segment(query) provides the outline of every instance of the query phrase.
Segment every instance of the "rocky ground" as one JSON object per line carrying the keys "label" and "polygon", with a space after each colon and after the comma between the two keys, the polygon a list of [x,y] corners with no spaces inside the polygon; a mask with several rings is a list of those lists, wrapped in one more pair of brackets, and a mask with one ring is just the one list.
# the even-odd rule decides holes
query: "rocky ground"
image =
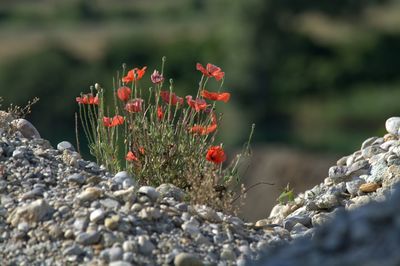
{"label": "rocky ground", "polygon": [[[61,141],[54,150],[48,141],[41,139],[39,134],[27,120],[14,120],[2,112],[0,119],[1,132],[0,145],[0,265],[121,265],[244,265],[246,260],[251,261],[257,259],[261,249],[290,239],[289,232],[281,227],[270,227],[264,228],[244,223],[241,219],[215,211],[205,206],[191,206],[183,201],[184,193],[174,186],[165,184],[157,188],[145,186],[137,187],[133,180],[125,171],[112,175],[96,163],[83,160],[70,143]],[[8,124],[12,124],[12,130],[7,128]]]}
{"label": "rocky ground", "polygon": [[[400,199],[400,192],[389,202],[393,186],[400,180],[400,145],[399,136],[400,118],[389,119],[385,125],[389,133],[383,137],[370,138],[363,143],[361,149],[353,154],[342,158],[329,169],[329,175],[323,183],[299,195],[294,202],[275,206],[268,218],[252,223],[245,223],[241,219],[215,211],[205,206],[192,206],[183,201],[184,193],[173,185],[164,184],[157,188],[145,186],[140,188],[125,171],[113,175],[95,163],[83,160],[70,143],[62,141],[54,148],[44,140],[29,122],[23,119],[15,120],[6,113],[0,113],[0,229],[0,265],[189,265],[251,265],[257,263],[263,265],[325,265],[324,256],[331,255],[330,265],[358,265],[344,260],[385,253],[385,246],[375,244],[385,240],[395,250],[399,248],[398,234],[389,234],[392,228],[399,227],[398,206],[396,199]],[[399,265],[395,264],[374,264],[373,260],[358,260],[370,263],[361,265]],[[383,203],[358,208],[372,201],[379,201]],[[397,261],[394,256],[385,258],[387,263]],[[266,249],[267,251],[261,260],[257,261]],[[329,222],[336,213],[337,218]],[[376,247],[375,253],[368,252]]]}

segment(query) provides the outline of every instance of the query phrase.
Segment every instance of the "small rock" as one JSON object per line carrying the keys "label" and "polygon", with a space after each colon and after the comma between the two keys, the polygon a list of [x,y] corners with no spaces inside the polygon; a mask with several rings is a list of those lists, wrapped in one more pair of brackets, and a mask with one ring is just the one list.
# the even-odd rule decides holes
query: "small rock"
{"label": "small rock", "polygon": [[14,227],[18,224],[20,220],[24,220],[29,223],[37,222],[41,221],[47,216],[52,213],[53,210],[49,204],[43,199],[39,199],[35,201],[24,206],[18,208],[12,212],[7,221],[13,225]]}
{"label": "small rock", "polygon": [[203,266],[203,264],[202,262],[196,255],[188,253],[180,253],[175,257],[174,261],[174,265],[177,266]]}
{"label": "small rock", "polygon": [[391,117],[386,121],[385,125],[387,132],[394,135],[398,135],[399,134],[400,122],[400,117]]}
{"label": "small rock", "polygon": [[108,209],[118,209],[120,207],[120,203],[116,200],[110,198],[107,198],[100,200],[100,204],[104,207]]}
{"label": "small rock", "polygon": [[111,230],[113,230],[117,228],[120,220],[120,216],[118,215],[114,215],[109,218],[106,218],[104,222],[105,227],[106,227]]}
{"label": "small rock", "polygon": [[365,193],[375,192],[380,186],[378,185],[380,184],[374,183],[366,183],[362,184],[359,188],[359,190]]}
{"label": "small rock", "polygon": [[75,151],[75,149],[71,143],[67,141],[63,141],[57,144],[57,149],[60,151],[68,150],[73,151]]}
{"label": "small rock", "polygon": [[143,254],[151,254],[155,247],[153,243],[149,240],[147,236],[144,236],[142,235],[138,237],[139,252]]}
{"label": "small rock", "polygon": [[113,261],[108,264],[110,266],[132,266],[132,264],[126,261]]}
{"label": "small rock", "polygon": [[68,247],[64,249],[63,254],[64,256],[79,255],[85,252],[84,251],[84,250],[77,245],[73,244],[73,245]]}
{"label": "small rock", "polygon": [[362,143],[361,148],[361,150],[365,149],[367,147],[372,145],[378,138],[379,137],[371,137],[367,139]]}
{"label": "small rock", "polygon": [[162,184],[155,189],[160,193],[161,197],[171,197],[178,201],[182,201],[184,199],[185,195],[185,193],[179,188],[171,184]]}
{"label": "small rock", "polygon": [[77,196],[77,199],[82,202],[91,201],[92,201],[100,197],[102,193],[102,191],[100,188],[94,187],[89,187],[84,190],[86,191],[84,191]]}
{"label": "small rock", "polygon": [[96,244],[100,241],[101,237],[101,236],[100,232],[96,231],[92,232],[88,232],[90,233],[83,232],[78,234],[75,240],[79,243],[83,245],[91,245]]}
{"label": "small rock", "polygon": [[35,127],[28,121],[25,119],[16,119],[11,122],[11,125],[17,130],[26,138],[30,139],[37,138],[41,138],[39,133]]}
{"label": "small rock", "polygon": [[202,218],[210,222],[214,223],[218,223],[222,222],[221,218],[218,215],[213,209],[204,205],[198,205],[194,207],[198,215]]}
{"label": "small rock", "polygon": [[364,180],[360,178],[357,178],[351,181],[347,182],[346,183],[346,188],[350,195],[354,196],[357,195],[358,192],[360,187],[365,182]]}
{"label": "small rock", "polygon": [[104,218],[105,214],[104,210],[100,209],[97,209],[93,211],[90,215],[90,221],[96,223]]}
{"label": "small rock", "polygon": [[67,178],[68,182],[75,183],[81,185],[85,183],[86,177],[80,174],[74,173],[76,174],[69,175]]}
{"label": "small rock", "polygon": [[339,179],[345,177],[348,170],[349,169],[345,166],[333,166],[329,168],[329,177],[333,179]]}
{"label": "small rock", "polygon": [[149,186],[143,186],[139,188],[138,193],[144,195],[145,195],[151,200],[154,202],[158,199],[160,195],[158,191],[153,187]]}
{"label": "small rock", "polygon": [[122,184],[124,180],[133,178],[128,174],[129,173],[125,171],[121,171],[119,172],[113,177],[113,181],[119,184]]}
{"label": "small rock", "polygon": [[284,220],[283,224],[284,228],[290,231],[291,231],[294,226],[298,223],[308,227],[311,226],[311,218],[307,216],[303,215],[295,215],[297,216],[292,216]]}
{"label": "small rock", "polygon": [[236,254],[230,249],[223,249],[220,255],[220,258],[223,260],[231,261],[235,261],[236,259]]}
{"label": "small rock", "polygon": [[122,248],[118,247],[112,247],[114,248],[110,248],[108,254],[109,252],[109,258],[110,262],[122,260],[123,255],[123,251]]}

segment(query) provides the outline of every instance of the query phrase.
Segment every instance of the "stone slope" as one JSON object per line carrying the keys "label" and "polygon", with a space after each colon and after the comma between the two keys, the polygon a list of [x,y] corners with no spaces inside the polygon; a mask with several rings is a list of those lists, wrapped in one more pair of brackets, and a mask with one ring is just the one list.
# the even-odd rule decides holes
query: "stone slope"
{"label": "stone slope", "polygon": [[0,140],[0,265],[164,265],[244,265],[246,260],[255,260],[266,246],[289,240],[289,233],[281,227],[263,229],[244,223],[241,219],[215,211],[205,206],[193,206],[183,201],[184,193],[174,186],[165,184],[157,188],[149,187],[137,187],[133,180],[125,171],[112,175],[96,163],[83,160],[70,143],[61,141],[55,150],[49,142],[43,139],[28,121],[7,119],[7,123],[2,125]]}
{"label": "stone slope", "polygon": [[[394,187],[400,180],[400,142],[399,138],[400,118],[394,117],[386,120],[386,128],[389,133],[382,137],[373,137],[366,140],[361,144],[361,149],[338,160],[336,165],[329,168],[329,175],[323,183],[298,195],[294,203],[283,205],[276,205],[272,211],[269,218],[258,222],[276,224],[289,230],[292,239],[300,238],[289,245],[273,250],[269,250],[259,264],[262,265],[400,265],[400,258],[395,251],[400,248],[399,233],[399,207],[400,191],[391,199]],[[360,207],[372,202],[376,203],[361,208]],[[331,223],[332,217],[336,217]]]}

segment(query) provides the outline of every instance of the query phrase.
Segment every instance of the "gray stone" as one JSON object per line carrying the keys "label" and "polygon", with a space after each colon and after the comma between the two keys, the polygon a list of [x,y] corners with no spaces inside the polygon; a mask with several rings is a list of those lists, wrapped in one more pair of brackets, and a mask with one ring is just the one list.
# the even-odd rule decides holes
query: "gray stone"
{"label": "gray stone", "polygon": [[283,223],[284,228],[290,231],[291,231],[294,226],[298,223],[308,227],[311,226],[311,219],[309,216],[301,215],[295,215],[297,216],[292,216],[284,220]]}
{"label": "gray stone", "polygon": [[380,154],[386,151],[376,145],[373,146],[369,146],[362,150],[362,156],[366,159],[368,159],[375,155]]}
{"label": "gray stone", "polygon": [[361,150],[365,149],[365,148],[370,146],[379,138],[377,137],[371,137],[367,139],[362,143],[361,148]]}
{"label": "gray stone", "polygon": [[60,151],[68,150],[73,151],[75,151],[75,149],[71,143],[67,141],[63,141],[57,144],[57,149]]}
{"label": "gray stone", "polygon": [[129,173],[125,171],[121,171],[119,172],[113,177],[113,181],[122,185],[123,181],[127,179],[131,179],[132,177],[128,174]]}
{"label": "gray stone", "polygon": [[123,252],[122,248],[118,247],[112,247],[114,248],[110,248],[108,254],[109,252],[109,258],[110,262],[122,260],[123,256]]}
{"label": "gray stone", "polygon": [[235,261],[236,259],[236,254],[230,249],[224,249],[226,248],[222,249],[222,251],[220,255],[220,258],[223,260],[231,261]]}
{"label": "gray stone", "polygon": [[340,179],[346,176],[348,169],[346,166],[333,166],[329,168],[329,177],[333,179]]}
{"label": "gray stone", "polygon": [[76,242],[81,244],[84,245],[91,245],[96,244],[100,241],[101,237],[101,236],[100,232],[96,231],[94,232],[88,232],[90,233],[83,232],[78,234],[76,238]]}
{"label": "gray stone", "polygon": [[346,188],[350,195],[351,194],[353,196],[357,195],[358,191],[359,191],[359,187],[366,181],[360,178],[356,178],[351,181],[347,182],[346,183]]}
{"label": "gray stone", "polygon": [[182,201],[184,199],[185,195],[185,193],[179,188],[171,184],[162,184],[155,189],[160,193],[161,197],[171,197],[178,201]]}
{"label": "gray stone", "polygon": [[77,199],[82,202],[91,201],[92,201],[98,198],[102,195],[102,191],[100,188],[94,187],[89,187],[87,188],[77,196]]}
{"label": "gray stone", "polygon": [[76,174],[69,175],[67,178],[68,181],[72,183],[75,183],[81,185],[85,183],[86,177],[83,175],[75,173]]}
{"label": "gray stone", "polygon": [[204,205],[198,205],[194,207],[198,215],[202,218],[210,222],[217,223],[223,222],[222,221],[221,219],[218,215],[213,209]]}
{"label": "gray stone", "polygon": [[84,251],[81,247],[80,247],[77,245],[73,244],[73,245],[68,247],[64,249],[63,254],[64,256],[79,255],[85,252]]}
{"label": "gray stone", "polygon": [[159,192],[157,192],[155,188],[150,186],[143,186],[139,188],[138,193],[144,195],[146,195],[149,199],[156,202],[160,195]]}
{"label": "gray stone", "polygon": [[202,262],[196,255],[188,253],[180,253],[175,257],[174,261],[174,265],[177,266],[203,266],[204,264]]}
{"label": "gray stone", "polygon": [[44,220],[45,217],[50,215],[53,211],[52,207],[48,204],[46,200],[42,199],[37,199],[39,200],[33,201],[33,202],[23,206],[17,208],[12,212],[7,221],[13,225],[14,226],[15,226],[22,220],[24,220],[29,223],[39,222],[43,220]]}
{"label": "gray stone", "polygon": [[104,207],[108,209],[118,209],[120,207],[120,203],[116,200],[110,198],[107,198],[100,200],[100,204]]}
{"label": "gray stone", "polygon": [[143,254],[151,254],[155,247],[153,243],[149,240],[147,236],[143,236],[143,235],[138,237],[138,242],[139,252]]}
{"label": "gray stone", "polygon": [[92,212],[91,211],[90,217],[90,221],[96,223],[100,221],[104,218],[105,214],[104,210],[102,209],[97,209]]}
{"label": "gray stone", "polygon": [[30,139],[37,138],[41,138],[39,133],[35,127],[28,121],[25,119],[21,119],[16,119],[11,122],[11,125],[17,130],[26,138]]}
{"label": "gray stone", "polygon": [[113,261],[108,264],[110,266],[130,266],[134,265],[126,261]]}
{"label": "gray stone", "polygon": [[385,124],[385,125],[387,132],[394,135],[398,135],[399,134],[400,122],[400,117],[392,117],[388,119],[387,120]]}

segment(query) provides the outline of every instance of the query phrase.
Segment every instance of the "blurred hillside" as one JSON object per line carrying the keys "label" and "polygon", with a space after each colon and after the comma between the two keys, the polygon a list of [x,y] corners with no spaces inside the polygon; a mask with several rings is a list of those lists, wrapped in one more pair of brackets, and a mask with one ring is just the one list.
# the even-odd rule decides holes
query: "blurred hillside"
{"label": "blurred hillside", "polygon": [[391,0],[319,1],[252,0],[246,1],[224,0],[133,0],[77,0],[61,1],[41,0],[31,1],[14,0],[0,3],[0,94],[6,101],[21,105],[37,95],[41,100],[34,107],[29,119],[36,125],[42,134],[54,144],[61,140],[75,141],[74,125],[75,97],[97,82],[110,90],[113,78],[124,62],[130,67],[147,65],[150,71],[160,67],[161,56],[167,56],[166,76],[175,80],[176,89],[182,94],[194,93],[200,75],[195,69],[196,62],[220,65],[227,74],[225,86],[232,92],[232,102],[218,107],[225,115],[220,134],[228,148],[234,149],[246,140],[251,123],[257,123],[254,148],[265,142],[285,144],[310,151],[320,151],[344,154],[353,150],[367,137],[385,133],[382,124],[388,116],[400,115],[400,74],[400,1]]}

